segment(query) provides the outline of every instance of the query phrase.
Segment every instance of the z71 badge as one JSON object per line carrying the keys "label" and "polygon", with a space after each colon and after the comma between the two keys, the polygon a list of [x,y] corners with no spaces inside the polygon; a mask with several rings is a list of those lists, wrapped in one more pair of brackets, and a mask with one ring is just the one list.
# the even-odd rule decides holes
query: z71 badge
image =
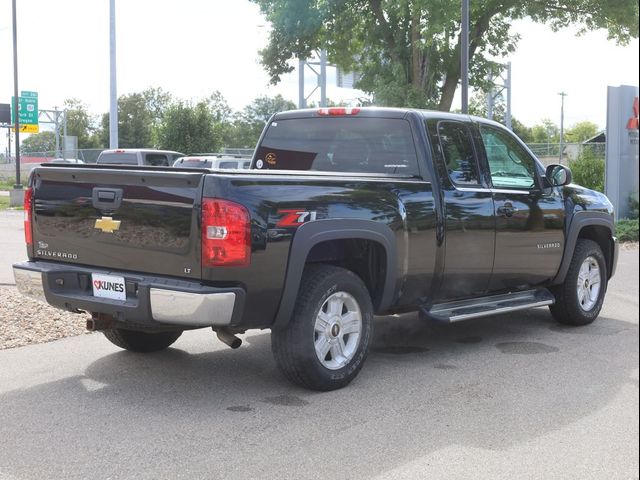
{"label": "z71 badge", "polygon": [[317,211],[307,211],[295,209],[283,209],[277,211],[278,215],[284,215],[277,224],[276,227],[295,227],[299,226],[304,223],[310,221],[315,221],[317,216]]}

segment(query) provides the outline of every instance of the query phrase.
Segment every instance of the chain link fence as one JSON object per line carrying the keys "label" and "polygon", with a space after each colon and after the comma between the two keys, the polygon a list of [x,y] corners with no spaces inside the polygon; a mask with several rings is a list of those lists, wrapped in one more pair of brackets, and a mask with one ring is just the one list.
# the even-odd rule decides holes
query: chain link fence
{"label": "chain link fence", "polygon": [[[564,144],[562,159],[560,159],[560,144],[535,143],[537,144],[527,144],[531,151],[546,165],[553,163],[560,163],[567,165],[587,152],[604,160],[606,148],[606,143],[596,143],[578,144],[574,143]],[[71,151],[63,151],[57,156],[55,151],[26,153],[21,156],[21,173],[22,181],[25,182],[31,170],[40,164],[62,158],[72,162],[77,159],[84,163],[95,163],[99,155],[104,149],[78,149]],[[0,158],[0,181],[7,182],[15,179],[15,159],[9,162],[4,156]],[[239,148],[223,148],[222,154],[250,156],[253,154],[253,149]]]}

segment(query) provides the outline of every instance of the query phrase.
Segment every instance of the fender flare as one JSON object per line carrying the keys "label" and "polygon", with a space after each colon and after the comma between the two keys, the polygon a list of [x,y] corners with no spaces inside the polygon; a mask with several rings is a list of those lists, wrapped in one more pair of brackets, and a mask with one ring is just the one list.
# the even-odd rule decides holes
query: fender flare
{"label": "fender flare", "polygon": [[396,238],[392,230],[386,225],[370,220],[348,219],[327,219],[305,223],[298,228],[291,243],[285,281],[280,304],[272,327],[276,328],[287,326],[293,312],[306,260],[312,248],[319,243],[332,240],[349,239],[363,239],[377,242],[384,248],[386,256],[386,273],[380,303],[373,308],[377,311],[384,310],[391,305],[395,291],[397,258]]}
{"label": "fender flare", "polygon": [[[590,226],[601,226],[609,229],[610,241],[614,242],[615,224],[612,215],[602,212],[584,211],[574,212],[573,218],[569,226],[565,242],[565,246],[562,261],[558,273],[551,283],[555,285],[563,283],[570,266],[573,255],[580,231],[585,227]],[[610,277],[613,273],[613,269],[616,265],[608,265],[608,273]],[[615,246],[612,244],[612,246],[610,262],[614,262],[614,250]]]}

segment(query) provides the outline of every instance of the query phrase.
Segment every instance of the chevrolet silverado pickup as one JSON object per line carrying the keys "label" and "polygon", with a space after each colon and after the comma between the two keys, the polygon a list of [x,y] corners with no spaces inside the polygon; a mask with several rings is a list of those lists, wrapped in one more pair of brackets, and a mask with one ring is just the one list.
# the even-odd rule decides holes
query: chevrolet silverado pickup
{"label": "chevrolet silverado pickup", "polygon": [[558,322],[578,326],[593,322],[601,310],[608,281],[615,272],[617,257],[613,207],[605,195],[571,183],[571,171],[562,165],[543,166],[514,134],[497,123],[469,116],[408,109],[333,108],[282,112],[273,116],[263,131],[249,170],[188,169],[116,165],[44,165],[33,170],[25,197],[25,234],[29,261],[13,265],[18,290],[66,310],[91,314],[86,327],[100,331],[116,346],[141,353],[166,349],[186,330],[209,327],[232,348],[240,345],[237,335],[251,329],[270,329],[275,362],[288,380],[311,389],[328,390],[344,387],[360,372],[371,342],[375,316],[416,311],[427,321],[453,322],[547,305]]}

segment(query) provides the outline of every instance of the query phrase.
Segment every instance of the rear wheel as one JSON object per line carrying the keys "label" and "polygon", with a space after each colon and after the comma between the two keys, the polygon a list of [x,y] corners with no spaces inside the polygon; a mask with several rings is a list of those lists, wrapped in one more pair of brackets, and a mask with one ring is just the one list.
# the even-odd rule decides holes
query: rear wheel
{"label": "rear wheel", "polygon": [[602,307],[607,286],[607,271],[605,258],[598,244],[591,240],[579,239],[576,245],[570,266],[563,284],[552,289],[556,299],[556,303],[550,307],[551,312],[557,321],[564,324],[577,326],[590,324],[596,319]]}
{"label": "rear wheel", "polygon": [[329,265],[314,265],[306,268],[300,287],[300,291],[290,323],[285,328],[272,330],[272,350],[278,366],[288,380],[307,388],[326,391],[343,387],[356,377],[366,358],[373,330],[373,309],[369,293],[361,279],[349,270]]}
{"label": "rear wheel", "polygon": [[103,333],[108,340],[115,345],[123,349],[135,352],[143,353],[154,352],[166,349],[176,341],[181,336],[182,331],[161,332],[157,333],[151,333],[115,328],[103,331]]}

